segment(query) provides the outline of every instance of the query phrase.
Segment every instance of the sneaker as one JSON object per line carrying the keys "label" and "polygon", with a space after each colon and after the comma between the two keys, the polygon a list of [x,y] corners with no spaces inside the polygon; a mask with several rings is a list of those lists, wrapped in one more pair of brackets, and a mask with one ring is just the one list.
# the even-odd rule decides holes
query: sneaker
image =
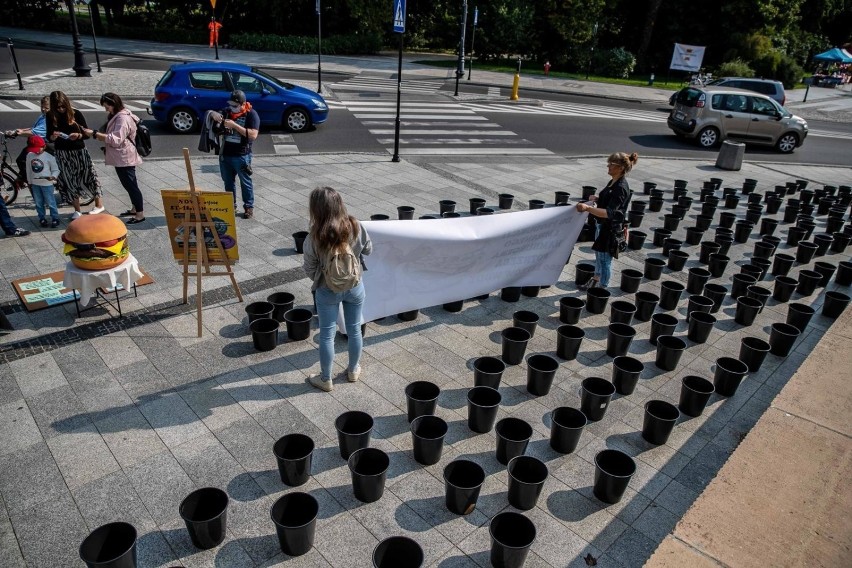
{"label": "sneaker", "polygon": [[101,213],[105,211],[105,207],[94,207],[86,214],[97,214]]}
{"label": "sneaker", "polygon": [[21,228],[17,228],[13,233],[8,234],[8,236],[15,237],[25,236],[30,235],[30,231]]}
{"label": "sneaker", "polygon": [[311,385],[320,390],[325,392],[329,392],[333,390],[333,384],[331,380],[326,381],[322,379],[321,375],[311,375],[307,380]]}
{"label": "sneaker", "polygon": [[58,227],[60,223],[59,220],[54,218],[51,222],[51,227],[54,228]]}
{"label": "sneaker", "polygon": [[46,219],[40,219],[39,222],[40,226],[43,227],[47,227],[48,225],[48,223]]}
{"label": "sneaker", "polygon": [[359,366],[356,370],[352,371],[353,370],[347,370],[347,380],[350,382],[357,382],[362,374],[362,368]]}
{"label": "sneaker", "polygon": [[71,216],[70,219],[73,220],[80,218],[82,215],[83,214],[79,211],[75,211]]}
{"label": "sneaker", "polygon": [[243,216],[244,219],[249,219],[253,218],[253,208],[250,207],[245,209]]}

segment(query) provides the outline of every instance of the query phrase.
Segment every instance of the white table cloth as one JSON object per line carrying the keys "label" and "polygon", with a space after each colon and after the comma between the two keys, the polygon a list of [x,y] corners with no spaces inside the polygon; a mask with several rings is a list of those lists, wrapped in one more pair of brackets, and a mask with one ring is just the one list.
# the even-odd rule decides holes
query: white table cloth
{"label": "white table cloth", "polygon": [[138,260],[130,253],[127,259],[121,264],[108,269],[93,271],[80,269],[70,262],[66,264],[63,283],[65,287],[77,290],[80,295],[79,302],[82,307],[86,307],[92,299],[96,297],[98,288],[109,289],[119,284],[127,291],[144,276],[139,267]]}

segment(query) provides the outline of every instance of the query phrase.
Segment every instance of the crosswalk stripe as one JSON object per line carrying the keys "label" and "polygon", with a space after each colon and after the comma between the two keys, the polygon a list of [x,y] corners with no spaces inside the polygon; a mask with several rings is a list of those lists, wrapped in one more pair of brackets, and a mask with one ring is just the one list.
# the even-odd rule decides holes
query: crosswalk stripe
{"label": "crosswalk stripe", "polygon": [[93,109],[102,110],[102,107],[98,104],[91,101],[75,99],[73,102],[74,105],[80,107],[84,107],[89,109]]}
{"label": "crosswalk stripe", "polygon": [[[409,144],[428,145],[461,145],[484,144],[499,144],[522,145],[528,145],[532,143],[524,139],[507,140],[505,139],[470,138],[401,138],[399,143],[405,145]],[[378,138],[379,144],[394,144],[394,138]]]}
{"label": "crosswalk stripe", "polygon": [[[400,129],[400,135],[461,135],[470,134],[471,130],[456,130],[434,129]],[[484,132],[491,136],[517,136],[516,132],[505,130],[488,130]],[[394,134],[395,129],[376,129],[369,132],[375,135],[385,135]]]}
{"label": "crosswalk stripe", "polygon": [[17,110],[11,107],[10,107],[5,103],[1,101],[0,102],[0,111],[14,111]]}
{"label": "crosswalk stripe", "polygon": [[846,133],[834,132],[818,130],[809,130],[808,136],[822,137],[848,140],[852,140],[852,134]]}
{"label": "crosswalk stripe", "polygon": [[40,105],[36,105],[36,104],[28,100],[16,100],[15,102],[25,107],[26,109],[31,110],[40,111],[41,109]]}
{"label": "crosswalk stripe", "polygon": [[[484,121],[489,120],[485,117],[480,117],[472,113],[461,115],[442,115],[420,114],[401,114],[399,119],[427,119],[456,120],[480,120]],[[355,118],[379,119],[377,118],[388,119],[396,119],[396,114],[354,114]]]}
{"label": "crosswalk stripe", "polygon": [[[407,121],[401,120],[399,124],[403,127],[408,126],[433,127],[437,127],[442,126],[456,128],[475,128],[479,129],[488,128],[502,128],[498,124],[487,122],[460,122],[424,121]],[[366,126],[391,126],[395,125],[395,121],[389,120],[362,120],[362,124]],[[475,117],[480,121],[484,117]]]}
{"label": "crosswalk stripe", "polygon": [[[397,80],[386,78],[374,78],[357,76],[331,85],[331,88],[344,91],[349,90],[397,91]],[[433,93],[439,90],[443,86],[443,82],[419,81],[410,81],[402,80],[400,87],[401,92],[416,93]]]}
{"label": "crosswalk stripe", "polygon": [[[409,155],[444,155],[448,154],[457,155],[516,155],[520,154],[527,155],[554,155],[552,151],[542,148],[483,148],[478,148],[409,148],[405,150],[404,154]],[[387,148],[388,153],[393,153],[393,148]]]}
{"label": "crosswalk stripe", "polygon": [[[396,106],[396,101],[345,101],[344,105],[348,108],[391,108],[395,110]],[[428,103],[422,102],[412,103],[403,101],[400,107],[409,108],[413,107],[420,108],[458,108],[458,104],[454,103]]]}
{"label": "crosswalk stripe", "polygon": [[125,108],[126,108],[132,112],[145,112],[148,106],[144,106],[140,107],[135,105],[125,104]]}

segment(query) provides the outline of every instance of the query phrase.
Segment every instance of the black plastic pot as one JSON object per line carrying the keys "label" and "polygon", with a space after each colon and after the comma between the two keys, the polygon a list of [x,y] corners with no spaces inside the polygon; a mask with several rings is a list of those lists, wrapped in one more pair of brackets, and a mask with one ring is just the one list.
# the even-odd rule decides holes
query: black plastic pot
{"label": "black plastic pot", "polygon": [[631,201],[630,207],[630,211],[638,213],[644,213],[647,206],[647,202],[642,200]]}
{"label": "black plastic pot", "polygon": [[569,192],[563,191],[555,191],[555,197],[554,204],[559,205],[563,203],[568,203],[570,196]]}
{"label": "black plastic pot", "polygon": [[193,491],[180,503],[179,514],[185,523],[192,542],[195,547],[204,550],[216,547],[223,542],[226,535],[228,496],[223,490],[213,487],[207,487]]}
{"label": "black plastic pot", "polygon": [[822,310],[822,315],[832,319],[838,318],[848,306],[850,302],[850,296],[840,292],[834,291],[828,291],[825,295],[824,304]]}
{"label": "black plastic pot", "polygon": [[673,232],[677,230],[681,219],[679,215],[673,214],[666,214],[664,217],[664,229],[668,230]]}
{"label": "black plastic pot", "polygon": [[657,368],[666,371],[671,371],[675,370],[683,353],[686,348],[686,342],[679,338],[672,335],[661,335],[656,338],[657,347],[655,364]]}
{"label": "black plastic pot", "polygon": [[700,243],[701,247],[699,257],[699,262],[703,264],[708,264],[710,260],[710,256],[713,254],[718,253],[721,247],[719,243],[712,241],[704,241]]}
{"label": "black plastic pot", "polygon": [[814,271],[820,273],[822,277],[818,285],[820,287],[826,287],[837,269],[836,265],[826,262],[818,261],[814,263]]}
{"label": "black plastic pot", "polygon": [[474,511],[485,477],[485,473],[481,466],[472,461],[459,459],[453,461],[444,468],[443,475],[445,483],[445,499],[446,507],[452,512],[459,515],[467,515]]}
{"label": "black plastic pot", "polygon": [[284,314],[288,311],[293,308],[295,298],[293,294],[286,292],[278,292],[272,294],[267,297],[267,302],[273,305],[272,318],[279,322],[284,322]]}
{"label": "black plastic pot", "polygon": [[724,255],[728,255],[731,247],[733,243],[733,238],[726,236],[715,236],[715,242],[720,245],[718,252],[718,254]]}
{"label": "black plastic pot", "polygon": [[596,187],[587,185],[582,187],[582,200],[587,201],[590,196],[594,195],[597,191]]}
{"label": "black plastic pot", "polygon": [[374,214],[370,216],[370,220],[379,221],[389,220],[390,218],[388,215],[384,214]]}
{"label": "black plastic pot", "polygon": [[502,361],[508,365],[517,365],[522,361],[530,336],[529,332],[523,329],[515,327],[510,327],[502,331]]}
{"label": "black plastic pot", "polygon": [[630,228],[639,228],[644,218],[644,213],[633,211],[628,212],[628,219]]}
{"label": "black plastic pot", "polygon": [[594,495],[603,502],[612,504],[620,502],[632,476],[636,470],[636,464],[630,456],[618,450],[606,449],[595,455],[595,474],[593,490]]}
{"label": "black plastic pot", "polygon": [[665,281],[661,284],[659,300],[659,308],[668,311],[676,309],[685,288],[683,284],[675,281]]}
{"label": "black plastic pot", "polygon": [[757,278],[752,275],[739,273],[741,274],[734,274],[731,279],[732,280],[731,295],[732,299],[737,299],[741,296],[746,295],[748,286],[754,285],[757,281]]}
{"label": "black plastic pot", "polygon": [[520,299],[521,293],[521,287],[507,287],[501,289],[501,300],[508,302],[516,302]]}
{"label": "black plastic pot", "polygon": [[698,267],[689,268],[686,290],[688,294],[701,294],[705,286],[711,277],[711,273],[706,269]]}
{"label": "black plastic pot", "polygon": [[799,295],[808,296],[814,293],[822,278],[821,274],[812,270],[801,270],[799,273],[799,282],[796,291]]}
{"label": "black plastic pot", "polygon": [[795,257],[783,253],[779,253],[774,256],[771,275],[776,276],[787,276],[795,261]]}
{"label": "black plastic pot", "polygon": [[714,253],[710,255],[708,266],[708,270],[713,278],[717,278],[721,277],[726,269],[730,260],[728,256],[717,253]]}
{"label": "black plastic pot", "polygon": [[788,306],[788,310],[785,322],[795,327],[803,333],[815,313],[815,309],[808,305],[799,303],[793,303]]}
{"label": "black plastic pot", "polygon": [[440,461],[445,436],[448,429],[447,423],[439,417],[432,415],[421,415],[412,420],[410,427],[413,443],[413,458],[422,465],[432,465]]}
{"label": "black plastic pot", "polygon": [[807,241],[803,241],[798,244],[798,247],[796,253],[796,262],[800,264],[805,264],[810,263],[815,255],[818,248],[816,244]]}
{"label": "black plastic pot", "polygon": [[494,568],[521,568],[524,564],[530,548],[536,537],[536,529],[534,523],[520,513],[507,511],[496,514],[492,519],[489,528],[489,532],[491,539],[490,562]]}
{"label": "black plastic pot", "polygon": [[372,557],[372,562],[373,568],[420,568],[423,566],[424,554],[421,546],[415,540],[402,536],[393,536],[383,540],[375,547]]}
{"label": "black plastic pot", "polygon": [[493,428],[502,397],[497,390],[489,387],[478,386],[469,390],[467,395],[468,405],[468,427],[473,431],[479,433],[487,433]]}
{"label": "black plastic pot", "polygon": [[633,393],[638,382],[640,375],[644,369],[644,364],[637,359],[626,356],[620,356],[613,359],[612,382],[618,394],[629,395]]}
{"label": "black plastic pot", "polygon": [[500,384],[502,376],[506,366],[504,362],[500,359],[495,357],[486,356],[477,358],[473,363],[474,371],[474,386],[485,386],[497,389]]}
{"label": "black plastic pot", "polygon": [[759,371],[765,359],[767,354],[770,350],[770,346],[767,342],[755,337],[746,337],[741,340],[741,345],[739,353],[739,360],[746,364],[749,373],[755,373]]}
{"label": "black plastic pot", "polygon": [[771,297],[772,293],[769,289],[756,285],[752,285],[747,288],[747,297],[752,298],[758,300],[761,304],[760,313],[762,313],[767,301]]}
{"label": "black plastic pot", "polygon": [[398,214],[398,220],[413,220],[414,216],[415,208],[412,206],[397,206]]}
{"label": "black plastic pot", "polygon": [[[799,212],[799,206],[787,205],[784,210],[783,222],[787,223],[791,223],[795,221],[797,216]],[[788,239],[790,234],[788,230]],[[788,242],[789,245],[789,239]]]}
{"label": "black plastic pot", "polygon": [[527,358],[527,391],[534,396],[544,396],[548,394],[552,385],[556,372],[559,366],[559,362],[547,355],[540,354],[532,355]]}
{"label": "black plastic pot", "polygon": [[649,200],[649,205],[648,210],[651,212],[660,212],[664,203],[664,201],[662,197],[651,196]]}
{"label": "black plastic pot", "polygon": [[740,360],[729,357],[722,357],[716,360],[716,367],[713,382],[716,391],[719,395],[727,397],[733,396],[748,372],[748,368],[746,364]]}
{"label": "black plastic pot", "polygon": [[616,323],[608,325],[607,344],[606,352],[609,357],[613,357],[623,356],[627,354],[631,343],[636,334],[635,328],[625,324]]}
{"label": "black plastic pot", "polygon": [[647,233],[640,231],[629,231],[628,236],[628,248],[632,250],[640,250],[643,246],[647,238]]}
{"label": "black plastic pot", "polygon": [[642,437],[651,444],[661,445],[666,443],[677,421],[680,417],[680,412],[676,406],[668,402],[660,400],[650,400],[644,406],[644,416],[642,432]]}
{"label": "black plastic pot", "polygon": [[679,272],[683,269],[689,257],[689,253],[679,250],[673,250],[669,252],[667,265],[669,269],[674,272]]}
{"label": "black plastic pot", "polygon": [[775,247],[771,244],[763,241],[758,241],[754,243],[753,255],[753,259],[758,258],[769,259],[773,255],[775,251]]}
{"label": "black plastic pot", "polygon": [[636,306],[629,302],[623,300],[613,301],[610,307],[610,323],[621,323],[629,325],[636,311]]}
{"label": "black plastic pot", "polygon": [[439,210],[442,215],[446,213],[451,213],[455,212],[455,208],[457,204],[454,200],[439,200]]}
{"label": "black plastic pot", "polygon": [[637,309],[634,315],[634,320],[642,322],[646,322],[650,320],[659,301],[659,296],[650,292],[644,291],[636,292],[635,299],[635,304]]}
{"label": "black plastic pot", "polygon": [[304,242],[308,235],[308,231],[299,231],[292,234],[294,241],[295,250],[297,254],[303,254],[304,248]]}
{"label": "black plastic pot", "polygon": [[499,201],[498,202],[499,208],[504,210],[512,207],[514,199],[514,195],[505,193],[503,194],[499,194],[498,197]]}
{"label": "black plastic pot", "polygon": [[274,307],[271,303],[263,301],[261,302],[253,302],[246,305],[245,309],[248,319],[249,324],[260,319],[268,319],[273,317]]}
{"label": "black plastic pot", "polygon": [[529,510],[534,508],[541,493],[545,482],[548,476],[548,468],[542,461],[534,457],[521,455],[511,459],[507,467],[509,480],[508,485],[508,500],[510,505],[520,510]]}
{"label": "black plastic pot", "polygon": [[688,227],[686,230],[686,237],[685,242],[689,245],[693,246],[698,245],[703,237],[705,230],[700,229],[697,227]]}
{"label": "black plastic pot", "polygon": [[508,417],[502,419],[496,423],[495,427],[496,441],[496,458],[499,463],[506,465],[516,457],[521,456],[525,453],[533,433],[532,427],[525,421],[521,419],[512,417]]}
{"label": "black plastic pot", "polygon": [[736,214],[731,212],[722,212],[720,215],[720,219],[719,226],[723,228],[730,229],[732,228],[736,219]]}
{"label": "black plastic pot", "polygon": [[470,205],[469,210],[470,215],[476,215],[478,209],[485,206],[486,200],[482,198],[470,198],[469,201]]}
{"label": "black plastic pot", "polygon": [[581,298],[571,297],[564,297],[559,299],[560,307],[560,321],[565,324],[578,324],[582,311],[586,304],[586,301]]}
{"label": "black plastic pot", "polygon": [[649,341],[652,345],[657,346],[659,336],[673,335],[678,323],[678,319],[671,315],[662,313],[657,313],[652,316],[651,321],[651,327]]}
{"label": "black plastic pot", "polygon": [[452,313],[456,313],[460,312],[463,308],[463,304],[464,300],[459,300],[457,301],[451,302],[443,304],[442,306],[445,311]]}
{"label": "black plastic pot", "polygon": [[766,210],[767,214],[772,215],[777,214],[780,208],[783,203],[782,199],[775,197],[771,197],[766,200]]}
{"label": "black plastic pot", "polygon": [[653,230],[654,234],[653,239],[653,243],[655,246],[662,247],[666,238],[671,238],[672,231],[662,228],[657,228]]}
{"label": "black plastic pot", "polygon": [[729,290],[723,285],[712,283],[706,284],[702,293],[705,297],[709,298],[713,303],[710,313],[714,314],[718,312]]}
{"label": "black plastic pot", "polygon": [[440,388],[436,385],[428,381],[415,381],[406,386],[405,392],[407,403],[407,417],[409,422],[420,416],[434,414],[437,403],[437,399],[440,394]]}
{"label": "black plastic pot", "polygon": [[[713,214],[706,214],[704,211],[707,207],[706,203],[702,210],[702,215],[697,216],[695,228],[703,233],[707,231],[712,223],[713,219]],[[715,207],[711,209],[715,211]]]}
{"label": "black plastic pot", "polygon": [[642,272],[632,269],[626,269],[621,271],[620,289],[626,293],[634,293],[637,291],[643,276]]}
{"label": "black plastic pot", "polygon": [[679,179],[675,179],[673,185],[674,188],[678,188],[678,189],[682,188],[686,188],[688,184],[688,181],[686,180]]}
{"label": "black plastic pot", "polygon": [[683,244],[681,240],[673,238],[668,238],[664,240],[662,252],[664,256],[668,257],[672,250],[679,250],[682,245]]}
{"label": "black plastic pot", "polygon": [[250,329],[252,336],[252,340],[255,350],[262,352],[271,351],[278,345],[279,328],[280,324],[277,320],[269,318],[263,318],[251,322]]}
{"label": "black plastic pot", "polygon": [[278,439],[273,447],[273,452],[276,458],[281,481],[286,485],[295,487],[303,485],[309,480],[311,473],[314,443],[310,437],[303,434],[296,433],[286,435]]}
{"label": "black plastic pot", "polygon": [[481,207],[477,209],[476,214],[478,216],[483,216],[492,215],[496,212],[493,208],[487,207]]}
{"label": "black plastic pot", "polygon": [[595,272],[595,266],[591,264],[580,263],[576,265],[575,272],[575,285],[579,287],[585,285],[593,276]]}
{"label": "black plastic pot", "polygon": [[791,298],[797,286],[798,282],[796,279],[786,276],[776,276],[774,286],[772,297],[779,302],[784,303],[788,302]]}
{"label": "black plastic pot", "polygon": [[791,324],[776,322],[771,325],[770,338],[769,336],[770,352],[774,355],[784,357],[788,356],[796,340],[801,333],[799,329]]}
{"label": "black plastic pot", "polygon": [[351,454],[360,449],[368,447],[374,422],[373,418],[367,413],[359,411],[348,411],[339,415],[335,422],[335,426],[338,436],[338,440],[341,458],[348,460]]}
{"label": "black plastic pot", "polygon": [[648,196],[653,188],[654,190],[657,186],[657,184],[653,182],[643,182],[643,193]]}
{"label": "black plastic pot", "polygon": [[284,317],[286,324],[288,338],[292,341],[297,341],[306,340],[310,336],[311,324],[313,317],[311,310],[302,308],[295,308],[285,312]]}
{"label": "black plastic pot", "polygon": [[522,286],[521,289],[521,295],[528,297],[538,297],[541,287],[539,286]]}
{"label": "black plastic pot", "polygon": [[531,311],[527,311],[516,311],[513,315],[513,327],[524,329],[530,334],[530,339],[534,336],[537,325],[540,318],[539,315]]}
{"label": "black plastic pot", "polygon": [[578,445],[583,429],[588,422],[587,417],[578,409],[567,407],[558,407],[551,412],[551,424],[550,445],[553,450],[564,454],[568,454],[574,452]]}
{"label": "black plastic pot", "polygon": [[656,258],[650,257],[652,258],[646,258],[644,262],[644,272],[643,274],[645,278],[652,281],[660,279],[663,268],[666,264],[666,261]]}
{"label": "black plastic pot", "polygon": [[390,463],[388,455],[380,449],[367,447],[353,452],[348,459],[348,465],[351,473],[354,496],[361,502],[368,503],[378,501],[383,495],[387,474]]}
{"label": "black plastic pot", "polygon": [[786,244],[791,247],[796,247],[804,238],[806,234],[805,230],[798,227],[789,227],[787,233],[787,237]]}
{"label": "black plastic pot", "polygon": [[683,377],[678,407],[679,411],[684,414],[693,417],[700,416],[714,391],[714,387],[712,383],[706,379],[696,376],[690,375]]}
{"label": "black plastic pot", "polygon": [[748,326],[752,325],[762,307],[762,304],[759,300],[745,296],[740,296],[737,300],[737,306],[735,316],[735,322],[739,324],[739,325]]}
{"label": "black plastic pot", "polygon": [[615,387],[611,382],[599,377],[590,377],[583,380],[581,384],[580,394],[581,400],[581,411],[586,416],[589,421],[595,422],[602,419],[610,402],[612,396],[615,392]]}
{"label": "black plastic pot", "polygon": [[92,531],[83,541],[79,548],[79,556],[89,568],[137,568],[137,531],[133,525],[123,522],[113,522],[101,526]]}
{"label": "black plastic pot", "polygon": [[754,223],[744,220],[740,220],[742,221],[737,221],[735,225],[734,236],[735,241],[739,243],[743,243],[747,242],[750,235],[754,227]]}
{"label": "black plastic pot", "polygon": [[710,313],[694,311],[690,313],[687,339],[696,343],[702,344],[706,342],[716,322],[716,317]]}
{"label": "black plastic pot", "polygon": [[838,263],[838,270],[835,279],[835,284],[841,286],[848,286],[852,285],[852,262],[848,261],[843,261]]}
{"label": "black plastic pot", "polygon": [[778,220],[771,218],[767,217],[767,218],[762,219],[759,233],[763,236],[769,236],[773,235],[779,223]]}
{"label": "black plastic pot", "polygon": [[601,314],[605,311],[611,292],[603,288],[596,287],[587,290],[586,309],[589,313],[596,314]]}
{"label": "black plastic pot", "polygon": [[772,261],[768,259],[762,258],[751,258],[751,265],[757,267],[760,271],[758,278],[759,281],[765,279],[772,265]]}

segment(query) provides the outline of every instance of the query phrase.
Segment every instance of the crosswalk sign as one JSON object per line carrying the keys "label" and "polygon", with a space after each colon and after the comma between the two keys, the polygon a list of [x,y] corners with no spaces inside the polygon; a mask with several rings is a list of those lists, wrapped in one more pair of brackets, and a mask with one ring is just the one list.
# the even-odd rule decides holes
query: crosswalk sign
{"label": "crosswalk sign", "polygon": [[394,33],[405,33],[406,8],[406,0],[393,0],[394,8],[393,29]]}

